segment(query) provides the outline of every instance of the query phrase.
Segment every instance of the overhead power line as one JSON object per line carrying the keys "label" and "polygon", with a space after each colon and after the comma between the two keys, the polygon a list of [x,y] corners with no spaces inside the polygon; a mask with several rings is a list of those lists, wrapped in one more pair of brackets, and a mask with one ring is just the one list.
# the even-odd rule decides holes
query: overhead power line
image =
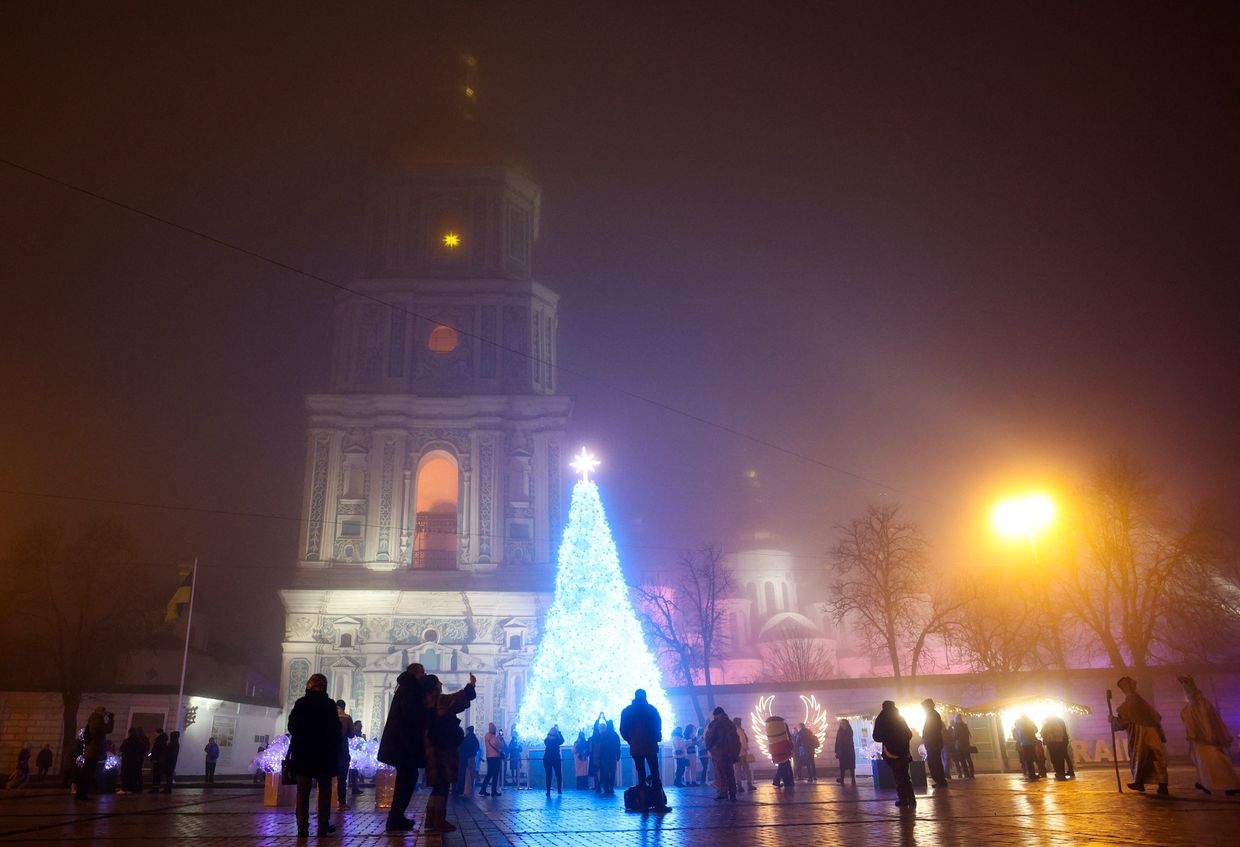
{"label": "overhead power line", "polygon": [[382,298],[264,254],[66,180],[59,178],[6,158],[0,158],[0,162],[15,170],[218,246],[359,298],[367,300],[432,325],[448,325],[460,335],[573,376],[670,414],[676,415],[818,467],[929,504],[933,502],[928,498],[777,443],[761,436],[689,411],[624,387],[569,366],[547,362],[528,352],[504,345],[463,328],[457,327]]}

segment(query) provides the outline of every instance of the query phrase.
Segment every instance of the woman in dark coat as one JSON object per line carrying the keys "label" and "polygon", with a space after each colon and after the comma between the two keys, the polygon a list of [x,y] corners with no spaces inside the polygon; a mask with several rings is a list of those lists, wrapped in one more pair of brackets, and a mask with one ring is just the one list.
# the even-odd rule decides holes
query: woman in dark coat
{"label": "woman in dark coat", "polygon": [[851,784],[856,785],[855,768],[855,751],[853,731],[848,719],[841,719],[838,724],[835,742],[835,755],[839,763],[840,774],[836,781],[843,785],[846,772],[851,775]]}
{"label": "woman in dark coat", "polygon": [[456,827],[446,820],[447,799],[450,787],[456,780],[459,764],[459,748],[464,738],[457,715],[466,710],[475,698],[475,676],[471,674],[465,688],[451,694],[444,694],[441,681],[434,675],[427,675],[422,681],[426,707],[425,736],[426,780],[431,789],[426,808],[424,831],[441,833],[455,831]]}
{"label": "woman in dark coat", "polygon": [[600,759],[601,751],[601,740],[603,721],[601,713],[594,725],[592,734],[589,740],[590,760],[590,774],[594,781],[594,792],[601,794],[603,789],[602,787]]}

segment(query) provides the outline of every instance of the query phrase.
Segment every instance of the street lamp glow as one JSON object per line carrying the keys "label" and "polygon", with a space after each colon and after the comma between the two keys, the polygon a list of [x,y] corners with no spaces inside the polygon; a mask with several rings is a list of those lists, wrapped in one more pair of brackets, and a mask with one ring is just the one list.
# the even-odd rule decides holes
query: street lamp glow
{"label": "street lamp glow", "polygon": [[1025,495],[1000,501],[992,510],[992,522],[997,532],[1010,538],[1033,539],[1054,521],[1057,511],[1055,503],[1048,495],[1041,493],[1032,493]]}

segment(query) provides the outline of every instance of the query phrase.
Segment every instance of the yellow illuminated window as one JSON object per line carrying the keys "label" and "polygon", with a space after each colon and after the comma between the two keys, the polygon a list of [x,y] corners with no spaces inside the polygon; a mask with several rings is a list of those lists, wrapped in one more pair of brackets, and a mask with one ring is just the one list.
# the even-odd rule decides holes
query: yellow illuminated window
{"label": "yellow illuminated window", "polygon": [[442,240],[443,246],[450,248],[455,248],[459,246],[461,242],[461,238],[459,234],[455,232],[448,232],[443,235]]}
{"label": "yellow illuminated window", "polygon": [[431,352],[445,354],[453,352],[459,344],[459,337],[457,331],[451,327],[444,325],[439,325],[432,330],[428,339],[428,347]]}

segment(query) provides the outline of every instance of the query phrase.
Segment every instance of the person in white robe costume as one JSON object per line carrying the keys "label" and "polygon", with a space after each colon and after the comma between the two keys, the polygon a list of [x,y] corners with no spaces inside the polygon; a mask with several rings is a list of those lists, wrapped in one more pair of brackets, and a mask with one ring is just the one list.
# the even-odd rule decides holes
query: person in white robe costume
{"label": "person in white robe costume", "polygon": [[1181,718],[1184,725],[1193,760],[1197,767],[1199,780],[1194,786],[1207,794],[1217,791],[1233,796],[1240,794],[1240,780],[1230,758],[1230,750],[1233,738],[1215,706],[1202,694],[1191,676],[1179,676],[1179,680],[1184,690],[1187,702],[1181,712]]}

